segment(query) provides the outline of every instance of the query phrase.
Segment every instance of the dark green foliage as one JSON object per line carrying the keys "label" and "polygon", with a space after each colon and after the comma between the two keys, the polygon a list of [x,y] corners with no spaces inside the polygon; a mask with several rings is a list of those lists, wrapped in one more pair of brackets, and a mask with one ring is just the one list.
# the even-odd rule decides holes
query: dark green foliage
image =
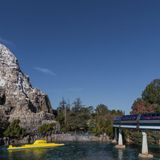
{"label": "dark green foliage", "polygon": [[142,94],[142,97],[137,99],[138,100],[135,100],[132,106],[132,109],[131,113],[134,114],[140,113],[155,112],[160,112],[160,79],[156,79],[154,80],[149,84],[148,84]]}
{"label": "dark green foliage", "polygon": [[[151,82],[151,83],[147,85],[143,92],[141,97],[136,99],[133,104],[131,114],[147,113],[154,112],[160,112],[160,79],[156,79]],[[147,134],[149,143],[158,143],[159,137],[160,139],[160,135],[156,133],[156,134],[152,132],[148,131]],[[141,133],[137,132],[130,132],[129,136],[131,140],[135,143],[139,143],[141,141],[141,137],[142,137]]]}
{"label": "dark green foliage", "polygon": [[147,86],[143,92],[142,94],[142,98],[143,100],[148,102],[152,104],[159,104],[160,106],[160,79],[155,79],[157,80],[154,80],[148,85]]}
{"label": "dark green foliage", "polygon": [[17,138],[22,137],[26,135],[26,130],[20,127],[19,123],[21,122],[19,120],[15,120],[11,123],[10,124],[4,132],[3,135],[6,137]]}
{"label": "dark green foliage", "polygon": [[[124,137],[129,137],[130,140],[135,144],[141,144],[142,142],[142,132],[140,131],[134,130],[130,130],[125,129],[125,130],[123,128],[123,131],[125,135]],[[159,143],[160,135],[159,131],[149,131],[148,129],[147,134],[147,139],[149,144],[157,144]],[[127,130],[127,133],[125,132]]]}
{"label": "dark green foliage", "polygon": [[66,132],[67,130],[68,116],[68,115],[70,112],[70,105],[68,104],[67,103],[64,99],[63,97],[62,100],[60,103],[58,108],[57,109],[57,115],[56,120],[60,123],[61,129],[62,132]]}
{"label": "dark green foliage", "polygon": [[56,118],[59,122],[61,126],[61,131],[64,132],[76,131],[77,132],[90,132],[96,134],[94,135],[99,135],[105,133],[106,133],[111,136],[113,128],[112,130],[113,117],[124,114],[123,113],[123,112],[119,110],[109,110],[107,106],[103,104],[98,105],[95,110],[92,106],[87,107],[83,105],[82,104],[80,99],[78,97],[73,103],[72,105],[66,103],[66,102],[63,98],[61,102],[60,101],[60,106],[57,108],[58,114],[57,118]]}
{"label": "dark green foliage", "polygon": [[132,106],[132,109],[131,114],[141,114],[151,112],[155,112],[156,105],[154,104],[150,104],[149,102],[142,100],[144,99],[138,98],[139,99],[135,100]]}
{"label": "dark green foliage", "polygon": [[160,105],[158,104],[156,105],[155,106],[155,110],[156,112],[160,112]]}
{"label": "dark green foliage", "polygon": [[67,126],[67,130],[72,131],[86,131],[88,130],[88,126],[87,123],[90,117],[90,116],[92,109],[91,107],[84,107],[81,103],[80,99],[78,97],[74,102],[72,107],[68,113],[66,128]]}
{"label": "dark green foliage", "polygon": [[116,115],[117,116],[123,115],[123,112],[118,110],[119,111],[113,110],[109,110],[107,106],[103,104],[101,104],[97,106],[95,110],[95,114],[94,117],[95,121],[91,121],[95,123],[95,127],[93,129],[92,127],[92,132],[93,132],[97,135],[104,134],[102,133],[106,133],[110,136],[114,135],[113,134],[113,126],[112,128],[113,119]]}
{"label": "dark green foliage", "polygon": [[3,133],[7,128],[9,125],[9,121],[8,123],[6,116],[5,118],[4,112],[0,110],[0,137],[3,137]]}
{"label": "dark green foliage", "polygon": [[40,135],[45,136],[47,133],[55,131],[55,128],[56,124],[55,123],[52,123],[48,124],[44,124],[39,127],[38,128],[38,132]]}
{"label": "dark green foliage", "polygon": [[9,125],[8,121],[7,120],[5,121],[0,120],[0,137],[3,137],[3,133],[7,128]]}
{"label": "dark green foliage", "polygon": [[142,140],[142,133],[139,131],[132,130],[134,131],[130,132],[129,131],[129,136],[131,140],[134,144],[141,144]]}

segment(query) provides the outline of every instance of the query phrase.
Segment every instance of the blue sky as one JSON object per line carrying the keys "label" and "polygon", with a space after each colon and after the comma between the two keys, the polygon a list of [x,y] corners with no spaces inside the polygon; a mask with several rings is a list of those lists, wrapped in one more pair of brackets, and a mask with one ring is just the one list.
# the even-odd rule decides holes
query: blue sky
{"label": "blue sky", "polygon": [[63,97],[71,102],[79,96],[84,104],[96,106],[97,104],[104,103],[110,108],[120,109],[128,113],[134,100],[140,96],[146,85],[156,78],[160,78],[160,0],[136,0],[132,1],[126,0],[81,0],[77,1],[73,0],[25,0],[0,0],[0,41],[6,44],[15,54],[19,60],[22,70],[29,75],[33,86],[39,88],[48,94],[54,109],[58,106],[59,102]]}

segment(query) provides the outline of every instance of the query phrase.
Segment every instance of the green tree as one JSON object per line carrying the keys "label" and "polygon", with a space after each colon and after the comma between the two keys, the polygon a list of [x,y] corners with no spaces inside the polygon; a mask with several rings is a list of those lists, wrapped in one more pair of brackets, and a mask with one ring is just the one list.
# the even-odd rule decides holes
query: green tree
{"label": "green tree", "polygon": [[137,99],[138,100],[135,100],[132,106],[132,109],[131,114],[145,113],[150,112],[160,112],[160,79],[156,79],[154,80],[149,84],[148,84],[142,93],[142,97]]}
{"label": "green tree", "polygon": [[75,112],[79,112],[80,111],[82,107],[82,103],[80,99],[81,98],[77,98],[73,103],[72,111]]}
{"label": "green tree", "polygon": [[142,99],[147,102],[151,104],[159,104],[160,106],[160,79],[156,79],[154,80],[149,84],[148,84],[142,94]]}
{"label": "green tree", "polygon": [[132,109],[131,114],[140,114],[150,112],[155,112],[155,108],[158,108],[154,105],[149,103],[149,102],[142,100],[144,99],[138,98],[139,99],[135,100],[132,106]]}
{"label": "green tree", "polygon": [[95,115],[96,126],[94,130],[96,135],[99,135],[107,132],[107,130],[111,122],[111,119],[109,119],[109,111],[107,106],[103,104],[101,104],[97,106],[95,110],[96,116]]}
{"label": "green tree", "polygon": [[70,110],[70,104],[66,102],[64,98],[61,99],[63,100],[61,100],[58,108],[57,109],[57,115],[56,119],[60,124],[61,127],[61,131],[66,132],[67,132],[67,129],[68,117]]}
{"label": "green tree", "polygon": [[107,106],[103,104],[101,104],[97,106],[95,110],[95,115],[93,115],[93,118],[91,122],[93,122],[90,124],[95,125],[95,128],[92,128],[92,131],[97,135],[99,135],[105,133],[110,136],[112,136],[113,132],[112,126],[114,117],[117,116],[123,115],[123,112],[119,110],[109,110]]}
{"label": "green tree", "polygon": [[[105,133],[106,133],[111,136],[112,136],[112,125],[114,117],[117,116],[123,115],[123,112],[119,110],[109,110],[107,106],[103,104],[99,104],[94,110],[94,107],[92,106],[86,106],[82,105],[80,98],[78,98],[73,102],[71,108],[69,104],[69,107],[68,107],[66,102],[63,98],[62,101],[61,101],[59,106],[57,109],[58,113],[57,120],[60,122],[61,126],[61,131],[66,131],[64,132],[72,131],[81,132],[81,131],[85,132],[89,132],[87,131],[97,134],[95,135],[99,135]],[[67,108],[66,120],[66,124],[65,121],[65,108]]]}
{"label": "green tree", "polygon": [[108,113],[109,111],[107,106],[103,104],[99,104],[96,108],[95,112],[96,110],[96,114],[100,115],[104,115]]}
{"label": "green tree", "polygon": [[20,124],[20,120],[15,120],[11,123],[10,124],[4,132],[5,133],[3,133],[5,137],[18,138],[22,137],[26,135],[26,130],[24,128],[20,127],[19,122]]}
{"label": "green tree", "polygon": [[54,132],[55,132],[56,123],[51,123],[49,124],[44,124],[39,127],[38,128],[38,133],[42,136],[44,136],[49,133]]}
{"label": "green tree", "polygon": [[68,117],[68,122],[67,126],[69,130],[74,131],[87,131],[88,129],[88,120],[90,119],[90,115],[93,110],[93,108],[91,106],[87,107],[83,106],[81,102],[80,98],[77,98],[74,102],[71,110]]}

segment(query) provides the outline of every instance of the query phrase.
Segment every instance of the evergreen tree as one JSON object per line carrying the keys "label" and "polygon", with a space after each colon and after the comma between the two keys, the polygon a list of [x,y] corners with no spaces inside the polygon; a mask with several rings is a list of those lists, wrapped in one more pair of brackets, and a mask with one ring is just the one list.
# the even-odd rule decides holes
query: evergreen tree
{"label": "evergreen tree", "polygon": [[156,79],[154,80],[149,84],[148,84],[142,94],[142,99],[147,102],[151,104],[159,104],[160,106],[160,79]]}

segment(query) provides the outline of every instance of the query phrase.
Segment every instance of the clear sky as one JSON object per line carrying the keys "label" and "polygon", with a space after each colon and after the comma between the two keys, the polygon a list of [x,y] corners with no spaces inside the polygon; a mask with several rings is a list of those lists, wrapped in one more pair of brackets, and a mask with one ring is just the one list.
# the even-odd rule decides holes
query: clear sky
{"label": "clear sky", "polygon": [[134,100],[140,96],[146,85],[156,78],[160,78],[160,0],[80,0],[0,0],[0,41],[6,44],[15,54],[19,60],[22,70],[29,75],[33,86],[39,88],[48,94],[54,109],[58,106],[59,102],[62,98],[69,99],[71,103],[75,98],[80,97],[84,105],[96,105],[102,103],[106,104],[110,108],[120,109],[128,113]]}

